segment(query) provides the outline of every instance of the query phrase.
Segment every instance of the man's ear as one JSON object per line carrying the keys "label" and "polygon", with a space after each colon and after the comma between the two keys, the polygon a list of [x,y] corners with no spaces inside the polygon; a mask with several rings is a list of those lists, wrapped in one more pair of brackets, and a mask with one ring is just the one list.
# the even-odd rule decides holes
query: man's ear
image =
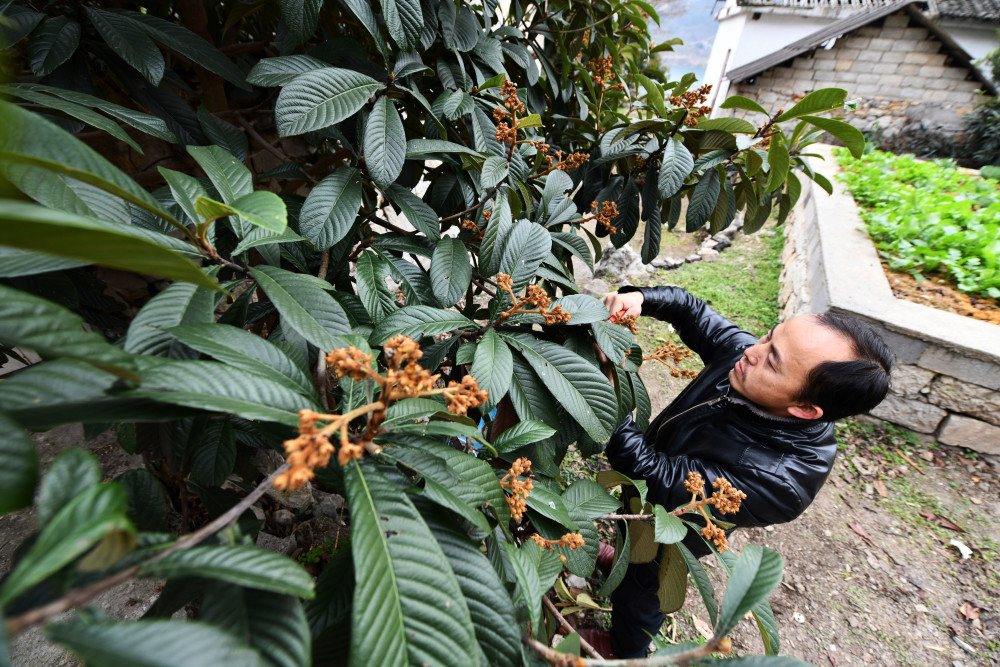
{"label": "man's ear", "polygon": [[795,404],[787,408],[788,413],[793,416],[801,419],[810,420],[816,420],[821,418],[823,414],[823,411],[821,407],[810,403]]}

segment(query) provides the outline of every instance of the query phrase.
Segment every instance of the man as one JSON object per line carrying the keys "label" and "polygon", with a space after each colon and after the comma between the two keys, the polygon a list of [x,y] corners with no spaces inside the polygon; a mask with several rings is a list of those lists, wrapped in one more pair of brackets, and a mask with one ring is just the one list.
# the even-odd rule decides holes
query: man
{"label": "man", "polygon": [[[747,495],[738,514],[723,517],[737,526],[762,526],[794,520],[812,502],[831,470],[836,450],[833,421],[872,410],[886,395],[894,355],[872,329],[854,320],[832,314],[800,316],[778,325],[759,340],[716,313],[703,301],[676,287],[628,287],[605,297],[604,302],[611,314],[654,317],[672,323],[685,345],[701,357],[706,367],[642,433],[629,416],[615,431],[605,451],[613,468],[648,485],[647,500],[672,509],[691,500],[683,484],[688,472],[697,472],[710,484],[721,476]],[[611,650],[617,658],[642,657],[664,619],[658,601],[656,563],[630,566],[624,580],[612,596]],[[699,556],[709,553],[700,536],[690,533],[685,543]]]}

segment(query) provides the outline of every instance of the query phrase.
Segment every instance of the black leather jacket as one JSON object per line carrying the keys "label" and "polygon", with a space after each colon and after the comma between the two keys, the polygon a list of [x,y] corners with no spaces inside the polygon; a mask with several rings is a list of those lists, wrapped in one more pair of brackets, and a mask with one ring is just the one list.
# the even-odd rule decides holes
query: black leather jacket
{"label": "black leather jacket", "polygon": [[641,314],[670,322],[688,347],[701,357],[706,367],[652,423],[644,435],[629,417],[618,427],[605,450],[612,467],[629,477],[647,482],[649,500],[672,509],[691,500],[682,483],[689,471],[699,472],[709,485],[720,476],[747,494],[738,515],[715,516],[738,526],[761,526],[789,521],[800,515],[816,496],[829,474],[837,451],[833,423],[770,416],[731,389],[728,374],[744,351],[758,339],[722,317],[701,300],[678,287],[624,288],[619,292],[642,291],[644,298]]}

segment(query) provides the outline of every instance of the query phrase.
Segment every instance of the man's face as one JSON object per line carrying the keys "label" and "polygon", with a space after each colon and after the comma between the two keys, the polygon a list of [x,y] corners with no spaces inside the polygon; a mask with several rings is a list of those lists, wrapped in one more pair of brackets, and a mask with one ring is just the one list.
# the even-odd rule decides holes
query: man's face
{"label": "man's face", "polygon": [[793,416],[808,419],[816,419],[822,416],[822,410],[810,404],[800,404],[795,399],[803,387],[810,372],[818,365],[827,361],[849,361],[855,358],[851,343],[847,338],[820,323],[813,315],[803,315],[778,325],[747,350],[729,373],[729,379],[733,389],[771,414],[782,416]]}

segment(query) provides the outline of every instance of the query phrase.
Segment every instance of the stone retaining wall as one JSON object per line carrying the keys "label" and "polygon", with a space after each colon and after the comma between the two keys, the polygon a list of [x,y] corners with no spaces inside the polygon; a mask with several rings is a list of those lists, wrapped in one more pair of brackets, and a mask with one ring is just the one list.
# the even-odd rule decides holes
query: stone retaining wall
{"label": "stone retaining wall", "polygon": [[834,177],[838,168],[828,147],[820,146],[816,152],[826,156],[825,162],[813,159],[813,166],[835,183],[832,197],[814,184],[806,187],[787,224],[780,297],[782,320],[797,314],[831,311],[856,316],[875,327],[894,351],[897,361],[889,397],[870,414],[929,436],[945,444],[964,447],[988,454],[1000,455],[1000,327],[893,297],[873,245],[865,233],[852,198]]}

